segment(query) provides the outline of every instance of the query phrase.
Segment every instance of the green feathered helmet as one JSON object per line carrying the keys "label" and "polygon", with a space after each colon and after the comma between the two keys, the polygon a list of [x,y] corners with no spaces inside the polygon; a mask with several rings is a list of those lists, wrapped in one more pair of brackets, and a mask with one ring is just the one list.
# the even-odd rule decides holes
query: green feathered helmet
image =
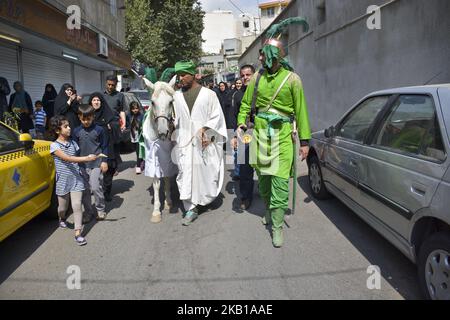
{"label": "green feathered helmet", "polygon": [[284,59],[286,56],[286,51],[284,45],[280,39],[282,35],[286,30],[289,25],[298,24],[303,25],[303,32],[308,32],[309,26],[305,18],[301,17],[295,17],[293,18],[289,18],[282,21],[281,22],[270,27],[266,33],[267,40],[264,43],[261,53],[264,53],[266,60],[265,65],[269,68],[271,68],[273,64],[273,60],[279,60],[282,65],[289,70],[293,70],[286,59]]}

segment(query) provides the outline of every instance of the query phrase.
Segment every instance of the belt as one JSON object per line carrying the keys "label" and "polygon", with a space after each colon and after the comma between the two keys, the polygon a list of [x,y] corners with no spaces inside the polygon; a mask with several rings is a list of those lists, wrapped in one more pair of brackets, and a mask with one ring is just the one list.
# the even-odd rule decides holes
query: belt
{"label": "belt", "polygon": [[275,114],[289,118],[291,117],[291,114],[288,114],[282,111],[276,109],[272,107],[270,108],[265,112],[275,113],[273,114]]}

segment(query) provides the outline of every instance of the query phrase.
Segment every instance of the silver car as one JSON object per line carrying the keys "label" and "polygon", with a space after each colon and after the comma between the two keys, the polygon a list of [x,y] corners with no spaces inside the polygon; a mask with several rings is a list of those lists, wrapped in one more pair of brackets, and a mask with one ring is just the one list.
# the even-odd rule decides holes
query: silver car
{"label": "silver car", "polygon": [[311,192],[316,199],[326,199],[332,194],[345,204],[389,241],[418,266],[419,284],[425,298],[450,300],[450,156],[450,84],[393,89],[373,93],[365,97],[347,112],[335,126],[313,134],[310,153],[307,159]]}

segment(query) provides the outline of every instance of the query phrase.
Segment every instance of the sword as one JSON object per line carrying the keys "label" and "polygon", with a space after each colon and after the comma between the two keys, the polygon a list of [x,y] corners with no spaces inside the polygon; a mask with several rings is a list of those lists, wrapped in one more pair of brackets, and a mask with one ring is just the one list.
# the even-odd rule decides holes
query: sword
{"label": "sword", "polygon": [[297,182],[297,154],[298,150],[297,145],[297,140],[296,138],[298,134],[296,121],[294,118],[293,125],[293,132],[292,134],[294,151],[293,162],[293,188],[292,209],[291,213],[292,217],[295,214],[296,206]]}

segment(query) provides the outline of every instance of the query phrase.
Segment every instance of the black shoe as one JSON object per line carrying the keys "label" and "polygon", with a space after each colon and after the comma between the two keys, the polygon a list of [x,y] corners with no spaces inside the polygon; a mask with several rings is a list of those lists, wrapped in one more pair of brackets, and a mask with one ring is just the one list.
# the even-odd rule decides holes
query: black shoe
{"label": "black shoe", "polygon": [[105,201],[110,202],[112,201],[112,196],[110,194],[106,194],[104,195]]}
{"label": "black shoe", "polygon": [[240,208],[242,210],[246,210],[250,207],[252,202],[250,201],[252,200],[244,199],[241,201]]}

